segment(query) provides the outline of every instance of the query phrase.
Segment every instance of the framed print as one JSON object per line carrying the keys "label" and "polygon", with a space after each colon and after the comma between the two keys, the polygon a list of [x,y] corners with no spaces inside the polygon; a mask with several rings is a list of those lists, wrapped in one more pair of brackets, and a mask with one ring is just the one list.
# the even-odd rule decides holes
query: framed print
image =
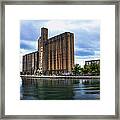
{"label": "framed print", "polygon": [[118,66],[119,60],[119,3],[118,1],[56,1],[15,1],[17,2],[9,1],[10,2],[5,1],[0,4],[2,9],[1,16],[2,23],[1,26],[1,53],[2,51],[1,61],[1,118],[16,119],[56,119],[61,118],[76,119],[74,118],[83,119],[110,119],[119,119],[119,95],[118,91],[119,87],[119,70]]}

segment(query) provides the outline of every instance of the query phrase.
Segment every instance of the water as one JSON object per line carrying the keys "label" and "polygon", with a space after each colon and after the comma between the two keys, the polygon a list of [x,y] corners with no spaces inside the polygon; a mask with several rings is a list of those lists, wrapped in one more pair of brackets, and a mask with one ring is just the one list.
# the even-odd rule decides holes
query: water
{"label": "water", "polygon": [[34,79],[22,78],[22,83],[20,89],[21,94],[20,95],[20,99],[23,100],[99,100],[100,98],[100,85],[99,80],[83,80],[77,79],[79,80],[62,79],[52,79],[52,80],[44,78],[40,79]]}

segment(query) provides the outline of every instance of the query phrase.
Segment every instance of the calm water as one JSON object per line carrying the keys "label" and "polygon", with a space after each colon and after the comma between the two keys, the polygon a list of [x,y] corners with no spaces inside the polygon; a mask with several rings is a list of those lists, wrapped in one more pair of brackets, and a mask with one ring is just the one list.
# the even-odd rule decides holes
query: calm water
{"label": "calm water", "polygon": [[53,80],[47,79],[30,79],[22,78],[22,81],[20,89],[21,94],[20,97],[21,100],[96,100],[100,99],[100,87],[99,80],[67,80],[57,79]]}

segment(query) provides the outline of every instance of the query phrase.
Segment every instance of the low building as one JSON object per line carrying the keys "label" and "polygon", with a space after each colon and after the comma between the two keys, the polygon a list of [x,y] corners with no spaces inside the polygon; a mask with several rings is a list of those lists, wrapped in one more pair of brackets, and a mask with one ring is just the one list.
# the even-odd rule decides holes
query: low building
{"label": "low building", "polygon": [[36,70],[37,72],[38,66],[38,52],[36,52],[38,51],[34,52],[24,55],[23,58],[22,71],[23,69],[22,74],[35,74]]}
{"label": "low building", "polygon": [[85,65],[98,64],[100,64],[100,59],[96,59],[98,60],[91,60],[85,61]]}

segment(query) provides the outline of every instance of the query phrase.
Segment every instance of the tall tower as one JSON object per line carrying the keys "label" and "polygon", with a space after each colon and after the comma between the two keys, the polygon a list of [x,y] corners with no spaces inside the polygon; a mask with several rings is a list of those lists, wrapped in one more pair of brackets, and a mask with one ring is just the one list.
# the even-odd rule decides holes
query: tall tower
{"label": "tall tower", "polygon": [[41,40],[44,42],[48,40],[48,29],[43,27],[42,29],[41,27]]}
{"label": "tall tower", "polygon": [[38,46],[39,60],[39,66],[40,72],[42,72],[43,74],[43,72],[46,68],[46,54],[45,56],[46,51],[45,53],[46,49],[45,45],[48,39],[48,29],[43,27],[42,29],[41,27],[41,36],[38,40]]}

